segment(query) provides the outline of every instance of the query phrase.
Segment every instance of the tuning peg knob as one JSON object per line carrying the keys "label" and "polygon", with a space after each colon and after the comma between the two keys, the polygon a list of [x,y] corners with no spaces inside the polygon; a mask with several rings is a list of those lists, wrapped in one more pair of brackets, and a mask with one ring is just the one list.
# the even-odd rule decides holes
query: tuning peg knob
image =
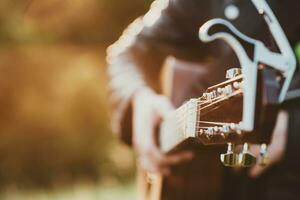
{"label": "tuning peg knob", "polygon": [[230,68],[232,69],[228,69],[226,72],[226,77],[227,79],[231,79],[238,76],[242,74],[241,68]]}
{"label": "tuning peg knob", "polygon": [[239,166],[244,167],[250,167],[255,165],[256,163],[256,158],[249,150],[249,144],[247,143],[246,142],[243,146],[243,150],[242,151],[239,155],[238,162]]}
{"label": "tuning peg knob", "polygon": [[238,154],[237,154],[233,152],[234,148],[234,145],[232,143],[228,143],[227,152],[225,154],[221,154],[220,157],[221,161],[224,165],[225,166],[230,167],[234,167],[238,166]]}
{"label": "tuning peg knob", "polygon": [[268,164],[267,148],[267,145],[266,144],[262,144],[260,147],[260,152],[259,159],[258,161],[259,165],[264,166]]}

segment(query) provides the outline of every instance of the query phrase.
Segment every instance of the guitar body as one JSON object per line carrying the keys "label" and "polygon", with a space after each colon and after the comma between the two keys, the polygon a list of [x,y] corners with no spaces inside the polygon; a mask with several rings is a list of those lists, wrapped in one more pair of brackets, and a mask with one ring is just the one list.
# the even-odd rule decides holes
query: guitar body
{"label": "guitar body", "polygon": [[[174,167],[172,175],[168,177],[164,177],[158,174],[150,175],[141,169],[138,170],[138,180],[139,200],[202,200],[213,200],[218,199],[220,192],[222,166],[219,160],[220,147],[216,146],[203,146],[198,140],[190,139],[184,142],[171,151],[170,153],[187,149],[195,151],[195,159],[189,163],[187,163]],[[207,74],[207,68],[198,64],[181,61],[172,58],[168,58],[165,63],[161,79],[163,94],[169,97],[173,104],[177,107],[192,97],[198,97],[205,91],[206,85],[201,85],[199,80],[203,79]]]}

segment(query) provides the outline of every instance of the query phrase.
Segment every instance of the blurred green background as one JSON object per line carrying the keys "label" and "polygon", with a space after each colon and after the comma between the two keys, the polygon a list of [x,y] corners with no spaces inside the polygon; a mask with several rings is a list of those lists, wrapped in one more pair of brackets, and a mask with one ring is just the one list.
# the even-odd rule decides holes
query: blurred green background
{"label": "blurred green background", "polygon": [[124,29],[131,21],[145,12],[152,0],[133,0],[129,1],[117,0],[0,0],[0,199],[34,199],[102,199],[134,199],[134,158],[130,150],[120,144],[110,130],[109,123],[109,111],[105,83],[105,50],[107,46],[115,41]]}

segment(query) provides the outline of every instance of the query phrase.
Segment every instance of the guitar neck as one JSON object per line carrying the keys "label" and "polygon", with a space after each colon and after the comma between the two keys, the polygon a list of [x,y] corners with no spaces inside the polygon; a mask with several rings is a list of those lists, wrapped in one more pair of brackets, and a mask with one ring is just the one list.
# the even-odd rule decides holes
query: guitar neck
{"label": "guitar neck", "polygon": [[196,137],[197,129],[197,122],[199,114],[198,111],[199,99],[191,99],[178,108],[175,113],[169,116],[161,123],[160,132],[160,145],[163,152],[168,152],[187,139],[192,137]]}

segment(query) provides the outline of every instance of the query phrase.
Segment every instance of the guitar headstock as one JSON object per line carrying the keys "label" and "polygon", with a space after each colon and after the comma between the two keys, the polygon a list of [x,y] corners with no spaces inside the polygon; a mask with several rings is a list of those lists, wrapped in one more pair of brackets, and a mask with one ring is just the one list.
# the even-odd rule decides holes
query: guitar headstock
{"label": "guitar headstock", "polygon": [[[252,88],[245,87],[244,76],[240,68],[229,69],[226,75],[227,80],[223,82],[208,88],[201,97],[192,99],[182,105],[176,110],[175,114],[170,115],[160,126],[160,134],[159,143],[163,152],[170,152],[183,142],[189,138],[193,138],[193,141],[197,141],[205,145],[210,145],[229,144],[228,153],[222,156],[223,163],[228,166],[236,166],[236,163],[244,163],[238,165],[248,166],[254,163],[254,158],[249,152],[249,144],[262,144],[262,156],[266,151],[266,146],[270,141],[272,131],[277,114],[278,102],[278,98],[280,89],[279,85],[280,79],[275,71],[266,66],[260,65],[257,75],[257,83],[254,91],[256,96],[254,111],[254,129],[250,131],[245,130],[243,126],[245,97],[245,92]],[[244,144],[244,150],[241,154],[241,159],[237,159],[238,155],[233,152],[235,144]],[[190,76],[186,76],[191,80]]]}
{"label": "guitar headstock", "polygon": [[[207,145],[212,144],[222,144],[230,142],[235,139],[236,140],[240,138],[241,134],[239,130],[239,123],[241,120],[242,107],[243,95],[243,76],[239,71],[235,76],[231,77],[226,81],[216,85],[208,88],[204,94],[199,99],[197,113],[198,111],[197,120],[197,125],[196,132],[197,136],[201,141],[202,143]],[[233,70],[240,71],[237,69],[230,69]]]}
{"label": "guitar headstock", "polygon": [[[244,85],[244,79],[240,69],[236,69],[236,68],[228,70],[227,75],[228,80],[208,88],[204,94],[199,98],[197,103],[196,138],[202,143],[206,145],[228,144],[228,151],[226,154],[222,154],[221,159],[226,166],[237,166],[235,165],[250,166],[254,164],[256,159],[249,151],[249,143],[254,144],[262,144],[262,150],[266,148],[266,144],[270,142],[272,131],[274,127],[278,109],[278,105],[279,87],[277,74],[274,71],[267,67],[262,66],[258,71],[258,82],[256,90],[255,115],[253,131],[245,131],[242,126],[243,114]],[[234,144],[245,144],[241,154],[233,154]]]}
{"label": "guitar headstock", "polygon": [[[210,42],[219,39],[223,40],[230,46],[237,56],[243,72],[243,80],[242,89],[243,97],[241,122],[237,123],[233,122],[226,134],[218,132],[224,132],[222,128],[209,126],[203,129],[203,122],[199,125],[200,133],[199,137],[202,142],[209,144],[225,141],[230,143],[228,149],[227,153],[222,155],[221,159],[224,164],[229,166],[240,165],[246,166],[251,165],[255,162],[254,156],[249,152],[249,144],[245,143],[243,151],[238,155],[233,152],[232,142],[240,143],[241,142],[268,143],[273,129],[278,109],[278,104],[284,101],[294,73],[296,68],[296,59],[287,37],[284,32],[276,17],[266,0],[251,0],[258,12],[264,19],[274,40],[279,51],[273,51],[261,41],[247,36],[241,32],[231,23],[224,19],[218,18],[210,20],[201,26],[199,33],[199,38],[204,42]],[[266,154],[265,143],[261,148],[261,153]],[[229,113],[230,110],[225,107],[223,112]],[[238,99],[236,103],[235,107],[240,107]],[[252,46],[251,50],[245,46],[245,44]],[[203,117],[199,121],[204,121],[205,117],[205,112]],[[206,119],[217,120],[221,120],[210,117]],[[252,51],[250,55],[246,49]],[[220,106],[217,110],[223,110]],[[236,120],[233,117],[232,121]],[[215,116],[219,117],[217,113]]]}
{"label": "guitar headstock", "polygon": [[[271,136],[277,116],[278,109],[278,105],[283,102],[295,71],[296,67],[296,58],[285,34],[274,14],[265,0],[251,0],[259,14],[263,16],[266,22],[280,52],[272,51],[261,41],[249,37],[241,32],[228,21],[223,19],[213,19],[208,21],[202,25],[199,31],[199,38],[204,42],[211,42],[218,39],[225,41],[232,49],[238,58],[243,74],[238,74],[239,69],[234,69],[229,72],[233,76],[228,76],[228,80],[212,87],[208,88],[206,92],[198,99],[193,99],[182,108],[188,108],[187,118],[183,114],[183,118],[189,119],[187,123],[180,121],[184,126],[180,129],[183,134],[183,138],[195,137],[204,144],[208,145],[229,143],[227,154],[222,154],[221,159],[224,164],[228,166],[250,166],[255,162],[255,158],[249,151],[249,143],[262,144],[261,149],[261,153],[264,157],[266,150],[266,146],[270,141]],[[244,144],[243,151],[239,154],[234,153],[234,149],[233,144]],[[250,50],[245,44],[253,47]],[[220,27],[226,30],[219,30]]]}

